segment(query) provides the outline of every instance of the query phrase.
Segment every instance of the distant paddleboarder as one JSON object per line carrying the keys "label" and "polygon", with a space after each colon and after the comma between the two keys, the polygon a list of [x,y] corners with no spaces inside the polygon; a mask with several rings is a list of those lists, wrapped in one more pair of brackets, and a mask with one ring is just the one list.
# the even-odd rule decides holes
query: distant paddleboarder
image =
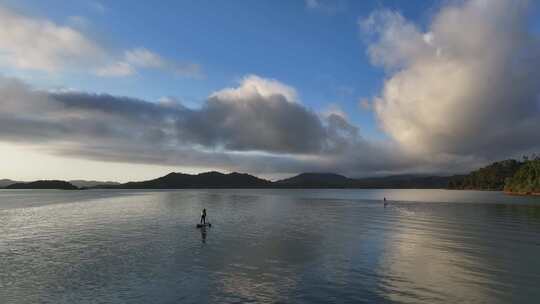
{"label": "distant paddleboarder", "polygon": [[206,218],[207,214],[206,213],[206,209],[204,208],[201,213],[201,215],[200,224],[205,225],[206,223]]}
{"label": "distant paddleboarder", "polygon": [[383,199],[385,209],[387,205],[388,204],[386,198],[385,196]]}
{"label": "distant paddleboarder", "polygon": [[200,228],[204,230],[207,227],[211,227],[211,223],[210,223],[206,221],[207,215],[206,209],[204,208],[201,213],[200,223],[195,225],[198,228]]}

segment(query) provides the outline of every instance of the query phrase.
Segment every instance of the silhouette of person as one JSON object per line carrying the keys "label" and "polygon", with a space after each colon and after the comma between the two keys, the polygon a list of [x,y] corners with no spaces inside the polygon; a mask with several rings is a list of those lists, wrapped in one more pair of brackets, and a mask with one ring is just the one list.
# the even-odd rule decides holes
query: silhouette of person
{"label": "silhouette of person", "polygon": [[201,213],[201,216],[200,223],[204,225],[205,223],[206,225],[206,218],[207,214],[206,213],[206,209],[204,208]]}
{"label": "silhouette of person", "polygon": [[387,201],[385,196],[383,199],[384,203],[384,204],[385,209],[387,205]]}

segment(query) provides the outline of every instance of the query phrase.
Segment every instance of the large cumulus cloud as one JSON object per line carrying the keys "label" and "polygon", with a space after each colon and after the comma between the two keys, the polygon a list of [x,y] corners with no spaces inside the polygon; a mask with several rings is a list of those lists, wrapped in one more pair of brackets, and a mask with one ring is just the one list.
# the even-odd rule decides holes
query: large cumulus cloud
{"label": "large cumulus cloud", "polygon": [[225,89],[212,94],[203,107],[178,120],[177,124],[180,138],[207,146],[221,146],[228,150],[244,151],[255,150],[285,153],[307,153],[318,152],[324,148],[328,141],[336,139],[327,135],[324,124],[319,117],[296,101],[296,92],[291,88],[274,80],[263,79],[253,75],[245,78],[238,88]]}
{"label": "large cumulus cloud", "polygon": [[354,127],[343,118],[331,116],[322,118],[298,102],[295,90],[275,80],[267,79],[252,75],[242,79],[239,87],[220,90],[209,97],[201,108],[189,109],[178,103],[155,103],[131,98],[75,92],[53,93],[47,95],[48,103],[57,106],[55,119],[68,120],[76,136],[88,134],[92,129],[88,124],[94,124],[98,132],[92,132],[92,136],[110,137],[134,140],[159,141],[171,145],[195,145],[200,147],[230,151],[257,151],[275,153],[310,154],[333,150],[347,142],[353,143],[358,137]]}
{"label": "large cumulus cloud", "polygon": [[362,29],[370,38],[368,53],[373,63],[384,67],[388,74],[381,93],[374,101],[375,113],[382,128],[401,146],[411,153],[426,155],[447,155],[443,157],[476,157],[485,159],[502,157],[540,147],[540,114],[539,107],[540,85],[540,46],[538,36],[530,30],[529,2],[525,1],[489,0],[456,1],[440,9],[435,15],[426,30],[421,29],[396,12],[385,10],[375,12],[360,22]]}
{"label": "large cumulus cloud", "polygon": [[381,145],[366,141],[344,115],[338,113],[318,114],[302,105],[294,88],[274,80],[251,75],[243,78],[238,87],[224,89],[211,94],[200,108],[188,108],[177,102],[152,102],[134,98],[72,91],[50,92],[35,90],[19,80],[6,78],[0,78],[0,140],[4,142],[19,142],[35,144],[47,153],[102,161],[143,163],[236,170],[267,173],[292,173],[300,171],[330,171],[349,172],[387,170],[400,163],[392,152],[385,152]]}

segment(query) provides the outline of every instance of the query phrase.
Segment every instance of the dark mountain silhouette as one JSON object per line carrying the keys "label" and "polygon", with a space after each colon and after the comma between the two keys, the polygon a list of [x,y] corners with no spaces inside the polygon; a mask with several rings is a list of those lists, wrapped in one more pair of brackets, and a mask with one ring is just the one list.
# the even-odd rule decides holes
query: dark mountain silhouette
{"label": "dark mountain silhouette", "polygon": [[12,184],[6,187],[6,189],[49,189],[72,190],[77,190],[78,188],[70,183],[65,181],[55,180],[41,180],[32,182],[24,183],[18,183]]}
{"label": "dark mountain silhouette", "polygon": [[290,178],[279,180],[273,183],[272,186],[287,188],[344,188],[353,187],[355,179],[351,179],[342,175],[331,173],[302,173]]}
{"label": "dark mountain silhouette", "polygon": [[[534,160],[520,162],[512,159],[494,163],[465,175],[443,176],[411,175],[397,175],[381,177],[357,178],[351,178],[333,173],[304,173],[288,178],[273,182],[250,175],[236,172],[227,174],[213,171],[197,174],[172,173],[152,180],[119,184],[112,182],[103,183],[92,181],[72,181],[84,189],[90,188],[107,189],[174,189],[197,188],[358,188],[447,189],[502,190],[506,183],[508,192],[537,192],[540,176],[537,172],[539,159],[537,156]],[[15,182],[8,180],[0,180],[10,189],[78,189],[78,187],[69,182],[61,181],[39,181],[28,183]],[[525,164],[529,166],[522,170],[518,177],[515,173]]]}
{"label": "dark mountain silhouette", "polygon": [[89,188],[94,187],[99,185],[104,186],[114,186],[119,185],[121,184],[117,182],[107,181],[103,181],[85,180],[69,180],[69,184],[70,183],[79,188]]}
{"label": "dark mountain silhouette", "polygon": [[293,177],[277,181],[272,185],[284,188],[446,188],[448,185],[449,177],[439,176],[407,175],[397,175],[381,177],[359,178],[355,179],[346,177],[342,175],[331,173],[303,173]]}
{"label": "dark mountain silhouette", "polygon": [[162,177],[146,181],[136,182],[132,182],[116,185],[98,185],[92,188],[127,189],[172,189],[195,188],[447,188],[449,177],[430,176],[406,175],[355,179],[333,173],[303,173],[293,177],[273,182],[266,180],[247,174],[236,173],[225,174],[213,171],[195,175],[179,173],[171,173]]}
{"label": "dark mountain silhouette", "polygon": [[237,172],[226,174],[213,171],[194,175],[179,173],[171,173],[165,176],[151,180],[138,182],[130,182],[116,186],[97,186],[100,188],[112,188],[135,189],[143,189],[147,188],[154,189],[171,189],[194,188],[265,188],[270,186],[271,182],[248,174],[236,173]]}
{"label": "dark mountain silhouette", "polygon": [[12,184],[19,183],[18,181],[14,181],[9,179],[1,179],[0,182],[0,188],[2,188],[8,186]]}

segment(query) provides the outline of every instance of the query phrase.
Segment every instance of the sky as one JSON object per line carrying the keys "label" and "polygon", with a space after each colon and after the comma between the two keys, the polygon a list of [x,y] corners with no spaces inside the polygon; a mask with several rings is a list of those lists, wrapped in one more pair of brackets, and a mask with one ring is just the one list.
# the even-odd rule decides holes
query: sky
{"label": "sky", "polygon": [[0,0],[0,177],[18,180],[53,179],[142,180],[174,172],[196,173],[210,170],[246,172],[273,179],[304,172],[335,172],[354,177],[410,173],[427,174],[459,174],[496,160],[537,152],[540,141],[540,11],[533,1],[488,0],[394,1],[303,0],[293,1],[160,1],[151,4],[143,1],[59,1]]}

